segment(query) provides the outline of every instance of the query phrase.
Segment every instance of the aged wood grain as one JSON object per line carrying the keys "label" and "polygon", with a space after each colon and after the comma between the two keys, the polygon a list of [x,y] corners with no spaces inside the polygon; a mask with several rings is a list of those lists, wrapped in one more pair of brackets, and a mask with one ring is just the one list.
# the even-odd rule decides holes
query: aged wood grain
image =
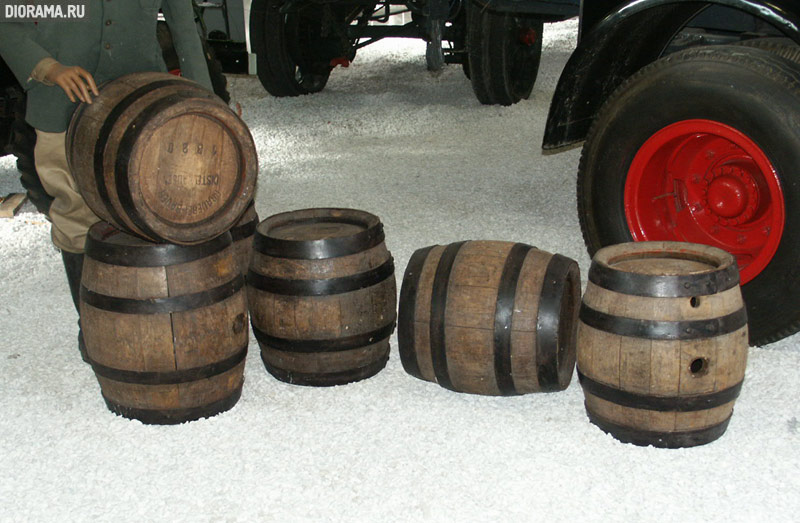
{"label": "aged wood grain", "polygon": [[246,125],[218,98],[191,81],[163,73],[134,73],[105,84],[93,103],[79,106],[67,131],[67,157],[82,195],[92,210],[105,221],[146,239],[184,244],[200,243],[231,229],[253,199],[258,165],[254,143]]}
{"label": "aged wood grain", "polygon": [[[685,243],[643,242],[613,246],[598,251],[592,263],[578,327],[578,368],[585,395],[587,412],[591,420],[622,441],[664,447],[684,447],[708,443],[724,433],[744,376],[747,356],[747,328],[735,261],[731,255],[715,248]],[[650,325],[633,334],[625,325]],[[598,314],[605,315],[604,324],[598,320]]]}

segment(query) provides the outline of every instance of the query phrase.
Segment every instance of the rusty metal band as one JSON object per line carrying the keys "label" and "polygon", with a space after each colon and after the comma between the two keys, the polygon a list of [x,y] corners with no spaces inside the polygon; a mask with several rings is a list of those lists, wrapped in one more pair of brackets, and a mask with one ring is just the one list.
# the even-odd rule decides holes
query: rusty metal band
{"label": "rusty metal band", "polygon": [[295,280],[265,276],[251,269],[247,275],[247,282],[249,286],[259,290],[274,294],[293,296],[324,296],[351,292],[370,287],[394,277],[394,268],[393,259],[389,258],[386,262],[374,269],[365,272],[337,278],[306,280]]}
{"label": "rusty metal band", "polygon": [[706,273],[687,275],[656,275],[635,273],[618,270],[611,267],[593,262],[590,267],[588,278],[593,284],[608,290],[634,296],[667,298],[678,297],[690,297],[716,294],[735,287],[739,284],[739,274],[737,266],[733,264],[718,270]]}
{"label": "rusty metal band", "polygon": [[446,346],[446,331],[445,320],[447,305],[447,296],[451,272],[458,252],[467,241],[449,244],[444,250],[438,263],[433,281],[430,308],[430,347],[433,369],[438,384],[450,390],[455,390],[450,377],[448,367]]}
{"label": "rusty metal band", "polygon": [[580,310],[580,320],[587,325],[599,330],[623,336],[659,340],[683,340],[700,339],[732,333],[743,327],[747,324],[747,314],[744,308],[724,316],[704,320],[670,321],[663,321],[636,319],[616,316],[595,310],[584,303]]}
{"label": "rusty metal band", "polygon": [[144,385],[169,385],[192,382],[213,377],[224,373],[232,369],[244,361],[248,350],[247,342],[243,347],[237,350],[234,354],[223,360],[206,365],[187,369],[170,371],[138,371],[119,369],[103,365],[91,359],[87,361],[92,367],[97,376],[120,382]]}
{"label": "rusty metal band", "polygon": [[521,243],[515,243],[508,254],[501,274],[496,302],[493,334],[494,352],[494,371],[498,389],[502,395],[518,395],[513,378],[511,340],[513,314],[517,288],[523,264],[528,254],[534,247]]}
{"label": "rusty metal band", "polygon": [[107,311],[128,314],[140,314],[144,315],[183,312],[213,305],[233,296],[244,287],[244,277],[240,274],[231,280],[217,287],[195,293],[171,297],[142,299],[114,297],[94,292],[82,285],[80,295],[81,301],[93,307]]}
{"label": "rusty metal band", "polygon": [[[382,222],[378,222],[364,230],[348,236],[315,240],[291,240],[275,238],[264,235],[257,231],[254,240],[254,250],[265,255],[282,258],[314,260],[334,258],[360,253],[381,244],[385,238]],[[342,223],[360,226],[364,226],[366,222],[353,219],[329,217],[321,217],[302,220],[302,223]]]}
{"label": "rusty metal band", "polygon": [[323,373],[323,372],[316,373],[298,372],[277,367],[269,363],[266,358],[263,349],[261,353],[262,360],[267,371],[274,377],[279,380],[290,384],[308,386],[315,386],[322,387],[340,385],[359,381],[373,376],[383,369],[388,361],[389,357],[389,348],[387,347],[384,355],[374,362],[364,366],[343,371]]}
{"label": "rusty metal band", "polygon": [[580,384],[585,392],[606,401],[625,407],[662,412],[691,412],[705,410],[721,406],[734,401],[739,395],[743,385],[743,381],[723,390],[711,393],[688,396],[657,396],[646,394],[641,394],[623,390],[596,381],[586,376],[578,368],[578,376]]}
{"label": "rusty metal band", "polygon": [[560,365],[566,361],[564,352],[574,350],[570,345],[575,342],[572,336],[562,336],[563,332],[564,322],[573,322],[574,309],[565,312],[565,300],[569,300],[570,285],[579,285],[580,277],[576,261],[555,253],[551,258],[545,271],[538,309],[536,339],[537,381],[542,392],[553,392],[563,389],[559,383]]}
{"label": "rusty metal band", "polygon": [[128,419],[136,419],[146,424],[172,425],[214,416],[220,413],[231,409],[239,400],[242,392],[242,384],[239,384],[230,395],[222,399],[203,406],[187,408],[171,409],[144,409],[127,406],[111,401],[104,394],[103,397],[109,410]]}
{"label": "rusty metal band", "polygon": [[94,260],[111,265],[130,267],[163,267],[192,262],[214,255],[229,247],[232,243],[231,235],[225,233],[205,243],[193,245],[157,244],[126,245],[107,242],[95,237],[90,230],[86,243],[86,255]]}
{"label": "rusty metal band", "polygon": [[257,217],[252,220],[244,224],[231,228],[229,232],[230,232],[233,242],[238,241],[253,236],[256,230],[258,223],[258,219]]}
{"label": "rusty metal band", "polygon": [[286,352],[303,353],[337,352],[358,349],[380,342],[389,338],[394,330],[395,324],[394,321],[373,331],[346,337],[323,339],[291,339],[272,336],[252,324],[252,329],[257,340],[262,346]]}
{"label": "rusty metal band", "polygon": [[415,318],[420,277],[424,264],[434,245],[418,250],[413,253],[407,265],[403,280],[399,299],[398,310],[398,349],[402,365],[407,373],[419,379],[424,379],[420,370],[416,347],[415,328]]}
{"label": "rusty metal band", "polygon": [[730,421],[730,416],[720,423],[712,426],[690,431],[668,432],[646,431],[620,425],[605,419],[592,412],[587,408],[587,412],[590,422],[619,441],[640,446],[652,446],[662,448],[678,448],[691,447],[705,444],[715,440],[722,436],[726,430]]}

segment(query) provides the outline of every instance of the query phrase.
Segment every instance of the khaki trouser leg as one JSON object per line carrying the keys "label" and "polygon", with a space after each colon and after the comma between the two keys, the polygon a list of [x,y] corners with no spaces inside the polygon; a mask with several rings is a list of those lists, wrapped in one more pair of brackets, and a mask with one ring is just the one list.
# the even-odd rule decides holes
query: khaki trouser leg
{"label": "khaki trouser leg", "polygon": [[88,229],[100,220],[89,208],[84,201],[70,172],[66,157],[65,133],[50,133],[36,130],[37,138],[34,155],[36,168],[44,188],[54,199],[50,209],[51,235],[53,243],[62,250],[73,253],[83,253]]}

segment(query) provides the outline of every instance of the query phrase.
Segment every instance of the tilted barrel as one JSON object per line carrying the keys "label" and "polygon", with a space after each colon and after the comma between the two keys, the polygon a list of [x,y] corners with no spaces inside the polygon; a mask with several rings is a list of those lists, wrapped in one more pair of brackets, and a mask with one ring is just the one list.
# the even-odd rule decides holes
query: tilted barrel
{"label": "tilted barrel", "polygon": [[201,243],[228,230],[240,217],[253,198],[257,172],[257,161],[254,143],[246,125],[217,97],[194,82],[164,73],[133,73],[104,84],[92,104],[80,104],[73,117],[66,138],[69,164],[85,202],[101,219],[146,239],[184,244]]}
{"label": "tilted barrel", "polygon": [[148,423],[165,424],[178,423],[214,415],[232,407],[240,397],[249,336],[243,278],[234,258],[230,234],[226,233],[206,243],[189,246],[150,243],[117,230],[101,221],[89,230],[81,290],[81,320],[88,356],[109,409],[116,413]]}
{"label": "tilted barrel", "polygon": [[401,289],[398,328],[399,351],[404,368],[411,375],[455,391],[491,395],[509,395],[565,389],[570,382],[575,363],[575,338],[580,292],[579,269],[576,262],[560,255],[553,255],[525,244],[494,241],[468,241],[442,246],[438,245],[416,250],[408,264]]}
{"label": "tilted barrel", "polygon": [[585,395],[586,412],[593,423],[619,440],[636,444],[675,448],[705,444],[718,438],[725,432],[744,378],[748,344],[747,318],[740,291],[737,265],[732,255],[710,246],[673,242],[641,242],[616,245],[599,250],[593,259],[580,313],[578,340],[578,373]]}
{"label": "tilted barrel", "polygon": [[252,261],[247,277],[249,305],[253,330],[261,348],[262,359],[268,371],[279,380],[301,385],[324,386],[348,383],[371,377],[384,367],[389,357],[389,338],[394,329],[396,318],[396,288],[393,260],[384,243],[383,227],[377,216],[362,211],[347,209],[307,209],[272,216],[259,224],[254,239]]}

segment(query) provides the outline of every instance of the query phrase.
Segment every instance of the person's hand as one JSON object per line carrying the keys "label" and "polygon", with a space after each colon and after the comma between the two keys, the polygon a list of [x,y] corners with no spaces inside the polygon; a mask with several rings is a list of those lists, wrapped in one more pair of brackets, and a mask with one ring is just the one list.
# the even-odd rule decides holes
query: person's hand
{"label": "person's hand", "polygon": [[95,95],[99,95],[99,91],[91,74],[80,66],[65,66],[59,63],[54,63],[47,71],[45,75],[45,80],[61,87],[64,91],[71,102],[76,102],[76,99],[86,103],[92,104],[90,92]]}

